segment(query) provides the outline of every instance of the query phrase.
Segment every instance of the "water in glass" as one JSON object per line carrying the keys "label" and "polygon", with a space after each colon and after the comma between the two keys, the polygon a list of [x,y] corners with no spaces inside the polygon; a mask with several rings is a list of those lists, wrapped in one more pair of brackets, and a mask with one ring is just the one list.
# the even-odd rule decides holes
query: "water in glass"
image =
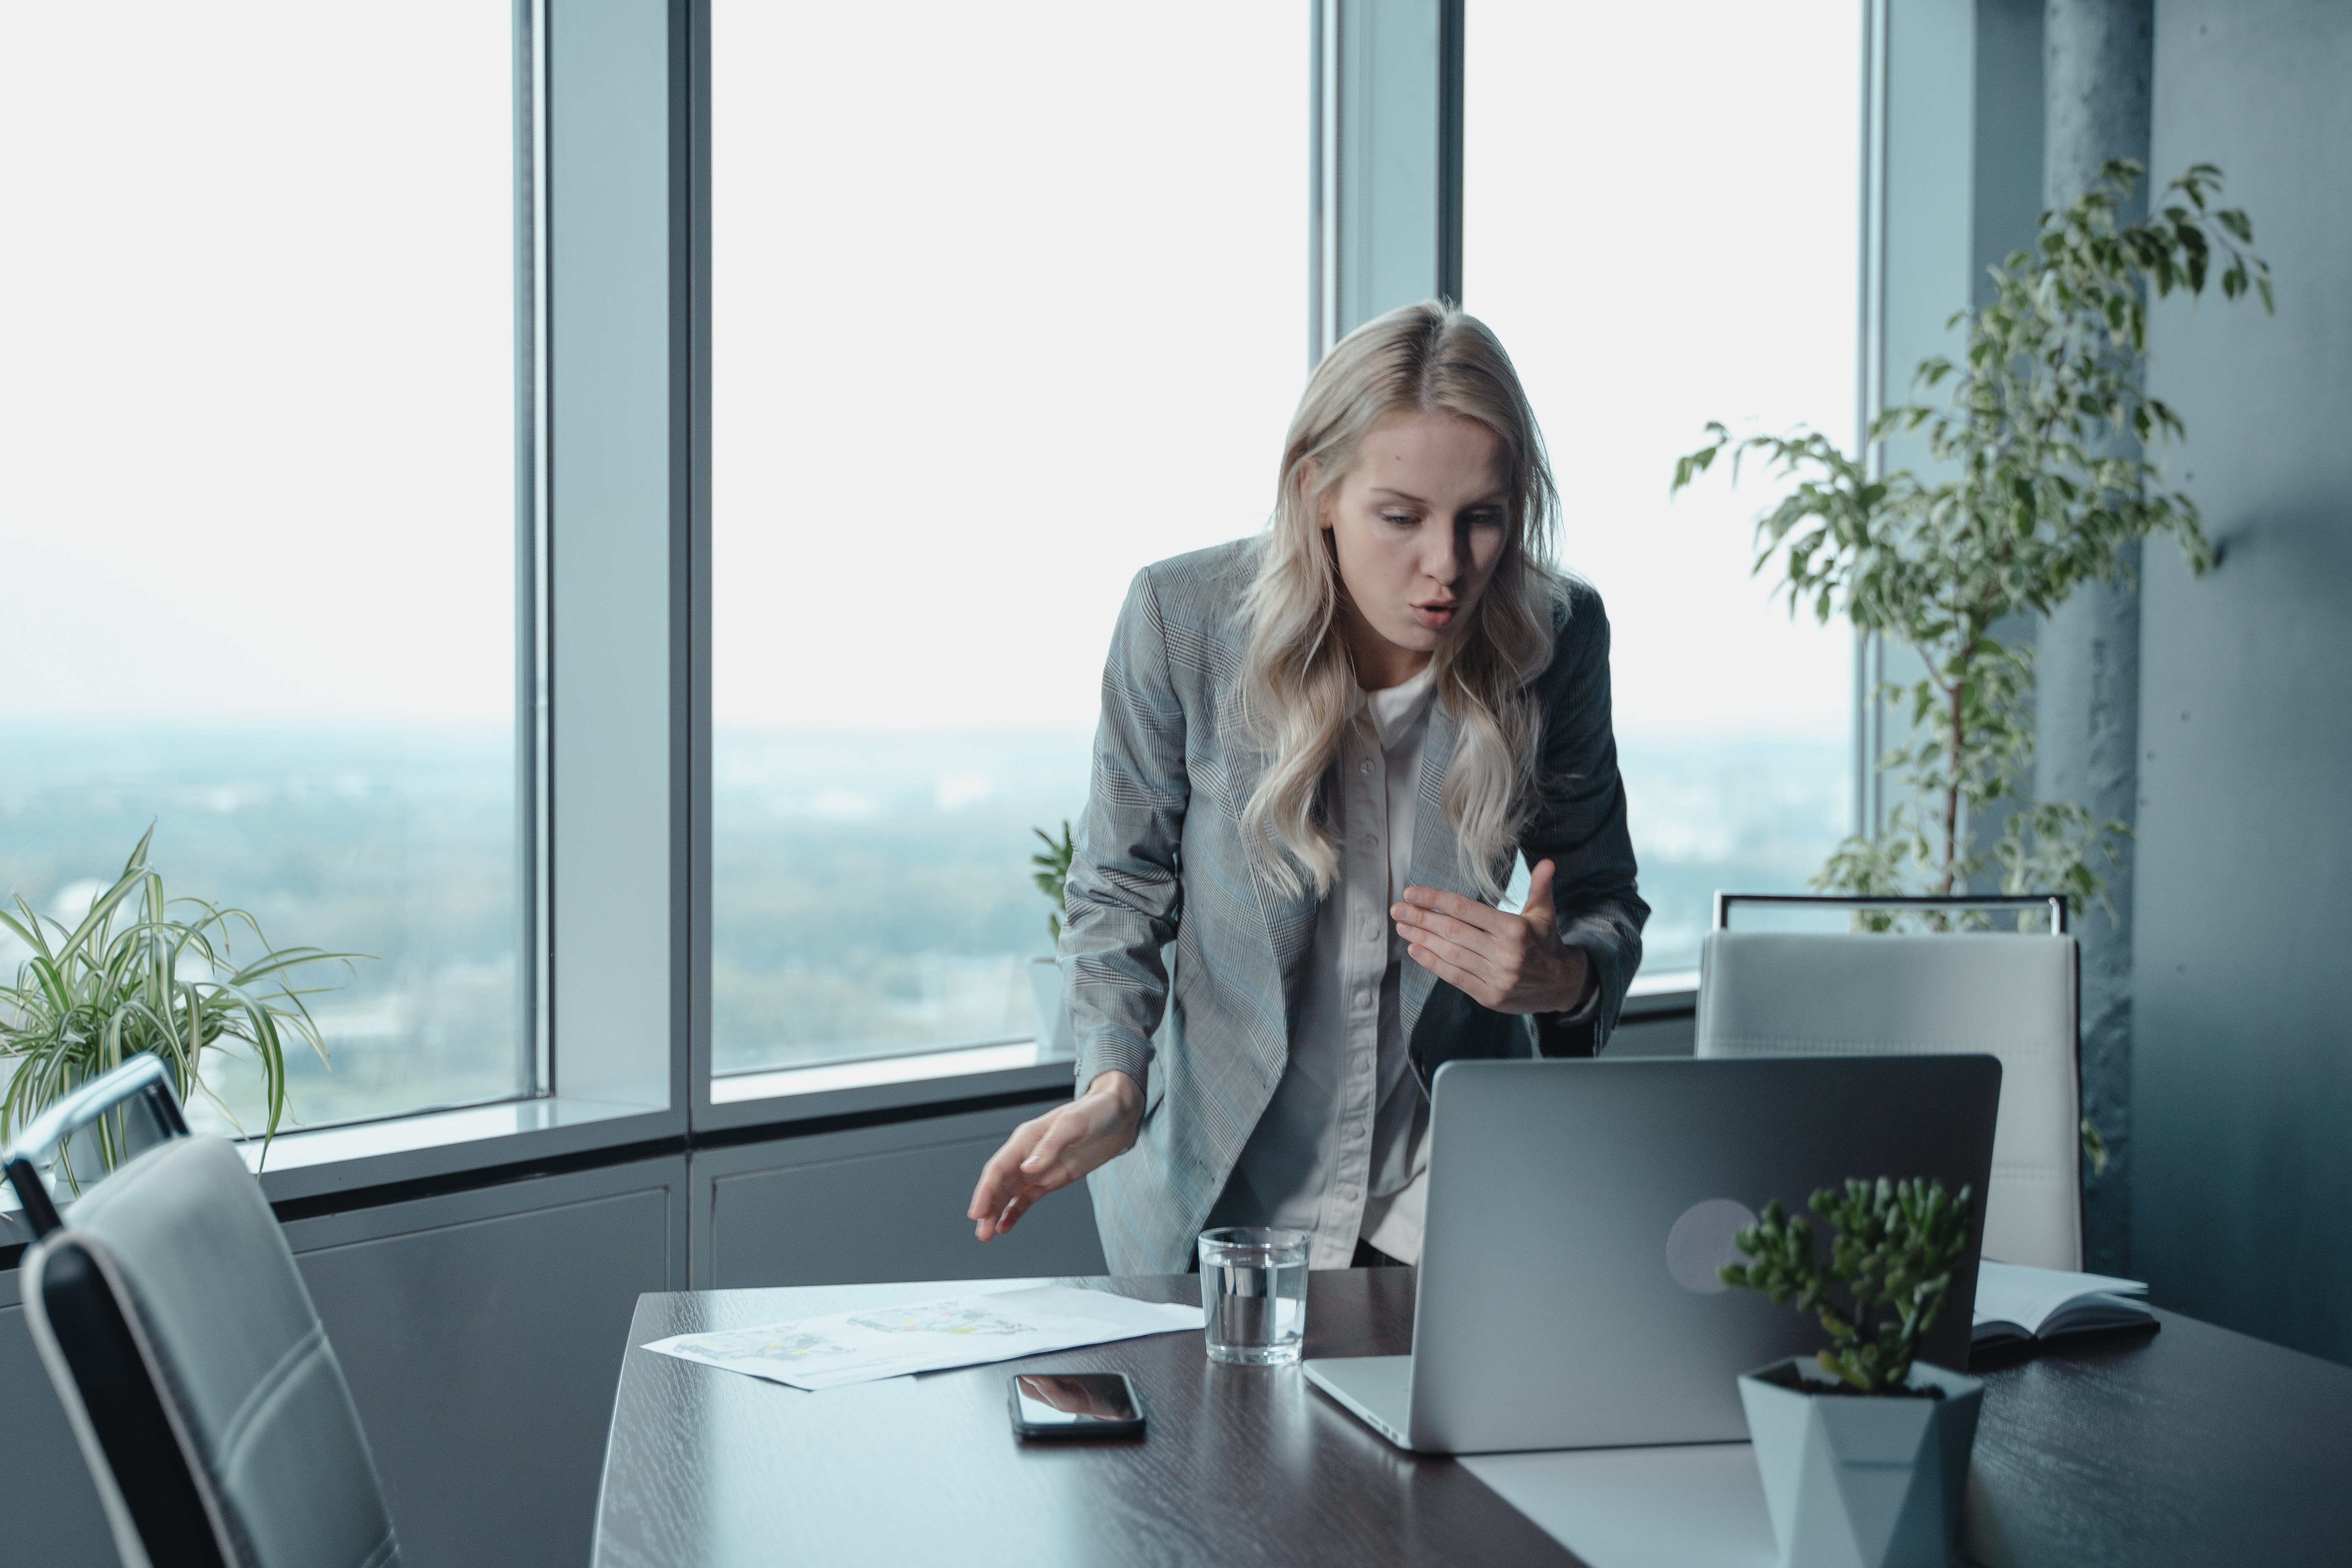
{"label": "water in glass", "polygon": [[1305,1319],[1307,1268],[1307,1237],[1301,1232],[1257,1227],[1228,1227],[1203,1232],[1198,1243],[1207,1356],[1226,1363],[1258,1365],[1293,1364],[1300,1359]]}

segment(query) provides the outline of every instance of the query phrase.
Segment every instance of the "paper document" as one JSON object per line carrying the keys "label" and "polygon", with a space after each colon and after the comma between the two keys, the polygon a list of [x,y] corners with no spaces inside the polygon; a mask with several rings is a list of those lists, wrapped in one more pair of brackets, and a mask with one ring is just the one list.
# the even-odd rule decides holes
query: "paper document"
{"label": "paper document", "polygon": [[961,1295],[916,1303],[853,1310],[748,1329],[675,1336],[643,1346],[646,1350],[812,1390],[1012,1359],[1161,1332],[1202,1329],[1199,1306],[1145,1302],[1108,1293],[1056,1285]]}
{"label": "paper document", "polygon": [[2005,1264],[1987,1259],[1980,1263],[1973,1311],[1972,1344],[1978,1346],[2144,1325],[2155,1321],[2147,1307],[2127,1297],[2146,1295],[2146,1283],[2123,1279]]}

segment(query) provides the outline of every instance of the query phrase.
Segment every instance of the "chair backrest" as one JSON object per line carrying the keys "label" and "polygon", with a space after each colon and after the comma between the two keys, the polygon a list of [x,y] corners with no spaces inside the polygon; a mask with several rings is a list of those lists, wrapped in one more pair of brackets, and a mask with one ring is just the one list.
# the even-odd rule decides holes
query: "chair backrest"
{"label": "chair backrest", "polygon": [[1990,1191],[1985,1195],[1984,1255],[1996,1260],[2075,1271],[2082,1267],[2077,951],[2074,938],[1990,934],[1815,934],[1717,930],[1703,943],[1696,1051],[1704,1057],[1978,1053],[1997,1056],[2003,1067]]}
{"label": "chair backrest", "polygon": [[[126,1568],[393,1568],[400,1553],[369,1449],[341,1372],[273,1214],[235,1148],[217,1138],[180,1135],[143,1151],[76,1200],[25,1255],[20,1280],[28,1322],[95,1480]],[[22,1143],[9,1152],[9,1173],[38,1226],[24,1173],[32,1168]]]}

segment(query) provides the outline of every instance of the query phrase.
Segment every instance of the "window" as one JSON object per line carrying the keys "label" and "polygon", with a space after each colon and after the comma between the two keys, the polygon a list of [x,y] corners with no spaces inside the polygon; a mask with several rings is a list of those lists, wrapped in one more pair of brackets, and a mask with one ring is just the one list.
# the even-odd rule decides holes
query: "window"
{"label": "window", "polygon": [[1127,581],[1150,561],[1256,531],[1270,506],[1282,436],[1303,381],[1307,8],[1234,1],[1172,11],[1097,5],[778,6],[735,2],[713,11],[713,1064],[719,1073],[1029,1039],[1034,1029],[1028,961],[1049,953],[1046,902],[1031,884],[1032,827],[1057,828],[1084,808],[1102,661]]}
{"label": "window", "polygon": [[[339,988],[311,998],[333,1068],[289,1052],[292,1112],[307,1126],[515,1095],[532,1085],[522,1036],[515,728],[514,212],[510,20],[506,6],[442,0],[383,8],[250,0],[222,6],[149,4],[8,6],[0,16],[0,200],[10,240],[0,261],[0,548],[6,570],[7,679],[0,684],[0,889],[66,920],[84,910],[150,824],[168,889],[251,910],[274,942],[365,952]],[[229,1068],[214,1086],[247,1122],[259,1101],[258,1074]]]}
{"label": "window", "polygon": [[1565,500],[1564,558],[1601,591],[1612,623],[1615,721],[1643,893],[1654,906],[1644,972],[1694,968],[1715,889],[1798,890],[1851,825],[1852,639],[1841,624],[1794,623],[1749,571],[1750,521],[1774,497],[1754,469],[1737,491],[1717,476],[1669,501],[1674,458],[1701,444],[1710,418],[1744,433],[1807,422],[1846,442],[1853,430],[1859,23],[1851,0],[1774,6],[1566,7],[1528,0],[1480,0],[1470,19],[1465,73],[1465,304],[1495,327],[1519,367],[1545,430]]}
{"label": "window", "polygon": [[[387,14],[244,0],[230,7],[13,8],[0,23],[0,199],[17,236],[0,265],[0,527],[14,658],[0,700],[0,889],[69,915],[149,826],[172,887],[253,910],[276,941],[371,953],[316,1004],[334,1067],[297,1060],[293,1110],[308,1126],[534,1093],[547,1086],[530,1037],[523,847],[536,831],[517,738],[514,66],[508,10],[441,0]],[[1170,17],[1072,1],[874,10],[726,3],[714,15],[713,1067],[720,1074],[1026,1043],[1036,1028],[1027,965],[1049,951],[1030,834],[1081,812],[1102,657],[1124,584],[1146,562],[1256,531],[1303,374],[1309,57],[1307,8],[1229,1]],[[1623,751],[1654,924],[1651,969],[1688,963],[1716,885],[1796,886],[1846,823],[1844,636],[1790,626],[1745,573],[1759,486],[1664,500],[1668,466],[1708,419],[1846,427],[1852,359],[1853,20],[1830,6],[1769,25],[1730,9],[1696,43],[1638,15],[1596,17],[1485,0],[1469,47],[1468,303],[1503,331],[1547,420],[1570,501],[1570,558],[1611,596]],[[652,758],[668,721],[626,680],[602,695],[563,692],[626,710],[608,749]],[[572,115],[583,192],[624,133],[602,110]],[[631,13],[596,48],[641,67],[659,20]],[[603,525],[663,552],[667,521],[632,499]],[[574,1030],[594,1024],[607,959],[575,964]],[[667,826],[647,818],[639,883],[667,887]],[[572,773],[575,826],[605,771],[593,755]],[[667,1000],[614,1029],[650,1051]],[[232,1070],[215,1087],[247,1110],[258,1086]],[[580,1093],[617,1098],[582,1051]],[[574,104],[617,87],[590,70]],[[574,302],[604,272],[574,266]]]}

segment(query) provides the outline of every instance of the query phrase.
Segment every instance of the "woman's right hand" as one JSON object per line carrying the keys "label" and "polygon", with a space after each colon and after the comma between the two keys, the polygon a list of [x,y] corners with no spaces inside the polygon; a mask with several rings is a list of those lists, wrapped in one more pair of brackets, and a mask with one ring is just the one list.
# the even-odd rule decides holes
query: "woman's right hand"
{"label": "woman's right hand", "polygon": [[984,1166],[967,1214],[976,1224],[975,1237],[984,1242],[1010,1229],[1041,1197],[1076,1182],[1131,1147],[1140,1126],[1144,1095],[1136,1081],[1121,1070],[1098,1073],[1082,1096],[1020,1126]]}

